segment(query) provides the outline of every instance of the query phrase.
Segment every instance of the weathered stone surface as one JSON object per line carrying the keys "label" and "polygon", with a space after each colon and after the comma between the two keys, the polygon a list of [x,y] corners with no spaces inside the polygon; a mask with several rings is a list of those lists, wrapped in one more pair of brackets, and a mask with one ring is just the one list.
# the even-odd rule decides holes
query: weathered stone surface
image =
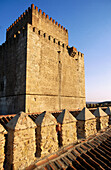
{"label": "weathered stone surface", "polygon": [[78,120],[85,120],[94,119],[95,117],[85,106],[81,112],[80,112],[76,118]]}
{"label": "weathered stone surface", "polygon": [[0,113],[17,113],[22,110],[25,112],[43,112],[44,110],[51,111],[60,110],[65,108],[72,110],[80,108],[81,110],[85,105],[85,84],[84,61],[84,55],[78,51],[73,47],[70,48],[68,45],[68,32],[64,29],[53,22],[33,9],[34,10],[28,10],[27,15],[24,16],[21,21],[17,22],[12,28],[7,30],[7,39],[5,43],[1,46],[0,51],[0,82],[1,86],[0,95]]}
{"label": "weathered stone surface", "polygon": [[4,169],[3,168],[3,166],[5,158],[4,148],[5,146],[5,138],[4,134],[6,134],[7,133],[3,126],[0,124],[0,170]]}
{"label": "weathered stone surface", "polygon": [[95,134],[97,132],[96,127],[96,119],[94,115],[86,108],[83,108],[83,109],[76,118],[77,118],[78,122],[77,120],[77,130],[78,138],[86,138],[90,136],[91,135]]}
{"label": "weathered stone surface", "polygon": [[109,117],[109,125],[111,125],[111,107],[108,107],[105,111],[106,113]]}
{"label": "weathered stone surface", "polygon": [[0,124],[0,133],[5,134],[7,133],[6,129]]}
{"label": "weathered stone surface", "polygon": [[109,118],[110,117],[106,116],[104,117],[100,117],[100,129],[103,129],[107,127],[108,126]]}
{"label": "weathered stone surface", "polygon": [[77,122],[76,118],[66,109],[64,109],[61,114],[57,117],[57,121],[62,124],[64,124],[72,122]]}
{"label": "weathered stone surface", "polygon": [[8,128],[15,131],[18,130],[23,130],[29,128],[35,128],[36,126],[36,124],[27,116],[29,115],[23,112],[21,112],[17,114],[7,125]]}
{"label": "weathered stone surface", "polygon": [[96,119],[89,119],[91,120],[86,120],[85,123],[85,136],[86,138],[96,133],[97,133],[96,126]]}
{"label": "weathered stone surface", "polygon": [[97,131],[98,131],[107,127],[108,126],[109,118],[108,116],[102,116],[100,117],[96,117],[96,125]]}
{"label": "weathered stone surface", "polygon": [[107,114],[99,107],[93,112],[95,113],[93,113],[96,117],[107,116]]}
{"label": "weathered stone surface", "polygon": [[77,140],[76,123],[77,121],[70,112],[66,109],[64,110],[63,110],[61,114],[57,117],[57,121],[61,124],[61,132],[57,132],[59,133],[57,134],[61,136],[57,138],[62,141],[59,141],[60,144],[61,142],[61,146],[65,146],[73,143]]}
{"label": "weathered stone surface", "polygon": [[111,107],[107,107],[107,109],[105,111],[107,114],[111,116]]}
{"label": "weathered stone surface", "polygon": [[77,134],[76,121],[72,122],[69,122],[71,123],[65,124],[63,123],[61,128],[62,132],[62,146],[65,146],[73,143],[77,141]]}
{"label": "weathered stone surface", "polygon": [[26,65],[26,34],[27,34],[25,29],[24,31],[21,27],[21,31],[19,35],[18,34],[16,38],[11,37],[11,39],[6,41],[6,42],[2,48],[2,52],[0,55],[0,85],[2,82],[2,88],[4,88],[0,90],[0,113],[5,113],[3,114],[10,113],[17,113],[21,111],[21,110],[26,111],[24,110],[25,102],[25,93],[26,81],[25,83],[26,77],[25,79],[26,71],[25,67]]}
{"label": "weathered stone surface", "polygon": [[57,122],[54,116],[50,113],[45,111],[46,112],[41,113],[37,118],[35,122],[37,125],[38,126],[45,126],[56,125],[57,123]]}
{"label": "weathered stone surface", "polygon": [[108,126],[109,118],[107,114],[100,108],[97,108],[93,114],[95,115],[96,119],[96,125],[97,131],[103,129]]}
{"label": "weathered stone surface", "polygon": [[36,122],[37,126],[36,133],[36,156],[39,157],[43,157],[58,150],[58,144],[56,128],[57,122],[54,116],[48,112],[44,112],[38,116],[35,122]]}
{"label": "weathered stone surface", "polygon": [[20,112],[7,124],[8,132],[8,134],[7,155],[6,170],[7,168],[11,169],[11,167],[16,170],[21,170],[28,166],[34,161],[35,157],[36,148],[35,133],[36,124],[31,120],[26,113],[22,112]]}

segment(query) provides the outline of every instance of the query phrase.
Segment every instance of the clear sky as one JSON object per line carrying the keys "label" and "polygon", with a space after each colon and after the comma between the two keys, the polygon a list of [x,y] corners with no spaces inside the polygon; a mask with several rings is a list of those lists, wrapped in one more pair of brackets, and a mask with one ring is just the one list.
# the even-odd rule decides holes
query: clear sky
{"label": "clear sky", "polygon": [[5,43],[6,34],[6,30],[24,11],[30,7],[32,3],[36,5],[40,9],[66,28],[68,29],[69,35],[69,46],[73,46],[77,48],[78,51],[84,52],[85,60],[85,73],[86,95],[86,101],[104,101],[111,100],[111,0],[0,0],[0,44]]}

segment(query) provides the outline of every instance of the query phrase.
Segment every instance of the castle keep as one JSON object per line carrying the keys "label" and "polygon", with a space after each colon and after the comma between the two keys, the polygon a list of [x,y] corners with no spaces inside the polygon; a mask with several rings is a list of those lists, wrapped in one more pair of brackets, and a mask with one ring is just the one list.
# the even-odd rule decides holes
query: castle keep
{"label": "castle keep", "polygon": [[78,108],[82,109],[85,105],[85,85],[84,62],[84,56],[80,51],[79,53],[75,47],[68,47],[68,31],[59,24],[53,20],[47,15],[36,7],[32,3],[31,8],[29,8],[7,29],[6,38],[6,42],[0,46],[0,113],[16,113],[20,111],[29,112],[41,112],[45,110],[50,111],[65,109],[73,110]]}

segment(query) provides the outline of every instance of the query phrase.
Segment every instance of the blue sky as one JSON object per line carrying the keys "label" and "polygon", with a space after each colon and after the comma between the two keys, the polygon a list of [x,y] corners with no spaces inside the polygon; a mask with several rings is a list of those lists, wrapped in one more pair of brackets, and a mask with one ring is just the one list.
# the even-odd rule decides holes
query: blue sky
{"label": "blue sky", "polygon": [[40,9],[66,28],[68,29],[69,35],[69,45],[76,47],[78,51],[84,52],[85,62],[85,74],[86,96],[86,101],[102,101],[111,100],[111,0],[16,0],[0,0],[0,45],[5,41],[6,33],[6,29],[33,3]]}

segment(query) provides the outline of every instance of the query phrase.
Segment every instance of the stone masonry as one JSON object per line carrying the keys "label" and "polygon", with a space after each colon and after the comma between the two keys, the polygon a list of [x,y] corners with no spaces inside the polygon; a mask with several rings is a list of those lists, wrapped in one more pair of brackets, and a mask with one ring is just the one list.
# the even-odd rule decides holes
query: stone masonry
{"label": "stone masonry", "polygon": [[58,143],[56,129],[57,122],[54,116],[48,112],[44,112],[40,114],[37,118],[35,122],[37,126],[36,133],[36,156],[39,157],[43,157],[54,152],[58,150]]}
{"label": "stone masonry", "polygon": [[93,114],[95,115],[96,119],[96,121],[97,131],[105,128],[108,126],[109,118],[109,117],[102,109],[98,107],[94,112]]}
{"label": "stone masonry", "polygon": [[91,135],[95,134],[97,132],[96,127],[96,119],[94,115],[86,108],[82,108],[84,109],[79,113],[77,117],[76,117],[78,121],[77,122],[77,127],[78,137],[81,138],[86,138],[90,136]]}
{"label": "stone masonry", "polygon": [[77,121],[73,116],[68,110],[63,110],[61,114],[57,117],[57,121],[61,124],[61,137],[60,135],[61,139],[60,139],[61,141],[61,146],[65,146],[75,142],[77,141],[77,134],[76,123]]}
{"label": "stone masonry", "polygon": [[[63,110],[61,113],[60,111],[56,121],[54,116],[49,112],[44,112],[40,114],[28,114],[21,112],[14,117],[9,115],[5,116],[6,115],[0,117],[0,120],[3,125],[3,127],[0,123],[0,170],[4,169],[7,170],[13,170],[32,169],[35,167],[34,164],[38,165],[38,160],[40,166],[42,158],[46,160],[46,162],[43,161],[42,163],[47,163],[47,161],[52,164],[52,158],[57,158],[58,156],[61,160],[61,153],[66,154],[66,151],[69,147],[69,151],[74,146],[80,141],[79,138],[87,138],[87,145],[89,145],[88,140],[96,136],[96,124],[95,116],[88,111],[88,109],[84,108],[77,117],[79,123],[76,127],[76,123],[77,121],[68,110]],[[106,148],[109,155],[109,147],[105,145],[105,150]],[[78,152],[82,151],[77,149],[75,153],[78,157]],[[8,130],[8,135],[4,136],[5,133],[7,133],[4,127]],[[105,132],[111,127],[106,127]],[[111,138],[107,133],[106,137]],[[6,125],[7,120],[10,122]],[[88,138],[89,136],[95,134],[95,135]],[[95,147],[96,143],[92,143]],[[60,163],[65,160],[63,158]],[[66,165],[61,168],[66,168]],[[63,139],[60,141],[60,137]],[[36,124],[33,122],[35,120]],[[76,134],[76,129],[78,129]],[[56,137],[58,133],[58,138]],[[100,131],[97,135],[100,134]],[[102,138],[104,138],[104,134]],[[57,160],[56,163],[58,165]],[[58,124],[57,122],[58,119]],[[63,145],[58,145],[61,144]]]}
{"label": "stone masonry", "polygon": [[34,161],[35,157],[36,148],[35,133],[36,124],[31,120],[26,113],[22,112],[19,112],[7,125],[8,131],[8,137],[7,152],[7,156],[6,169],[22,170],[23,169],[28,166]]}
{"label": "stone masonry", "polygon": [[5,144],[5,136],[4,136],[7,132],[1,124],[0,125],[0,170],[3,170],[4,169],[3,166],[5,158],[4,150]]}
{"label": "stone masonry", "polygon": [[44,110],[51,111],[60,110],[65,108],[72,110],[80,108],[81,110],[85,105],[85,84],[84,61],[84,54],[78,52],[76,48],[68,46],[68,31],[55,21],[43,12],[36,7],[32,4],[30,8],[26,11],[7,29],[6,38],[6,42],[0,46],[0,113],[17,113],[21,111],[28,112],[43,112]]}
{"label": "stone masonry", "polygon": [[105,112],[109,117],[109,125],[111,125],[111,107],[108,107]]}

